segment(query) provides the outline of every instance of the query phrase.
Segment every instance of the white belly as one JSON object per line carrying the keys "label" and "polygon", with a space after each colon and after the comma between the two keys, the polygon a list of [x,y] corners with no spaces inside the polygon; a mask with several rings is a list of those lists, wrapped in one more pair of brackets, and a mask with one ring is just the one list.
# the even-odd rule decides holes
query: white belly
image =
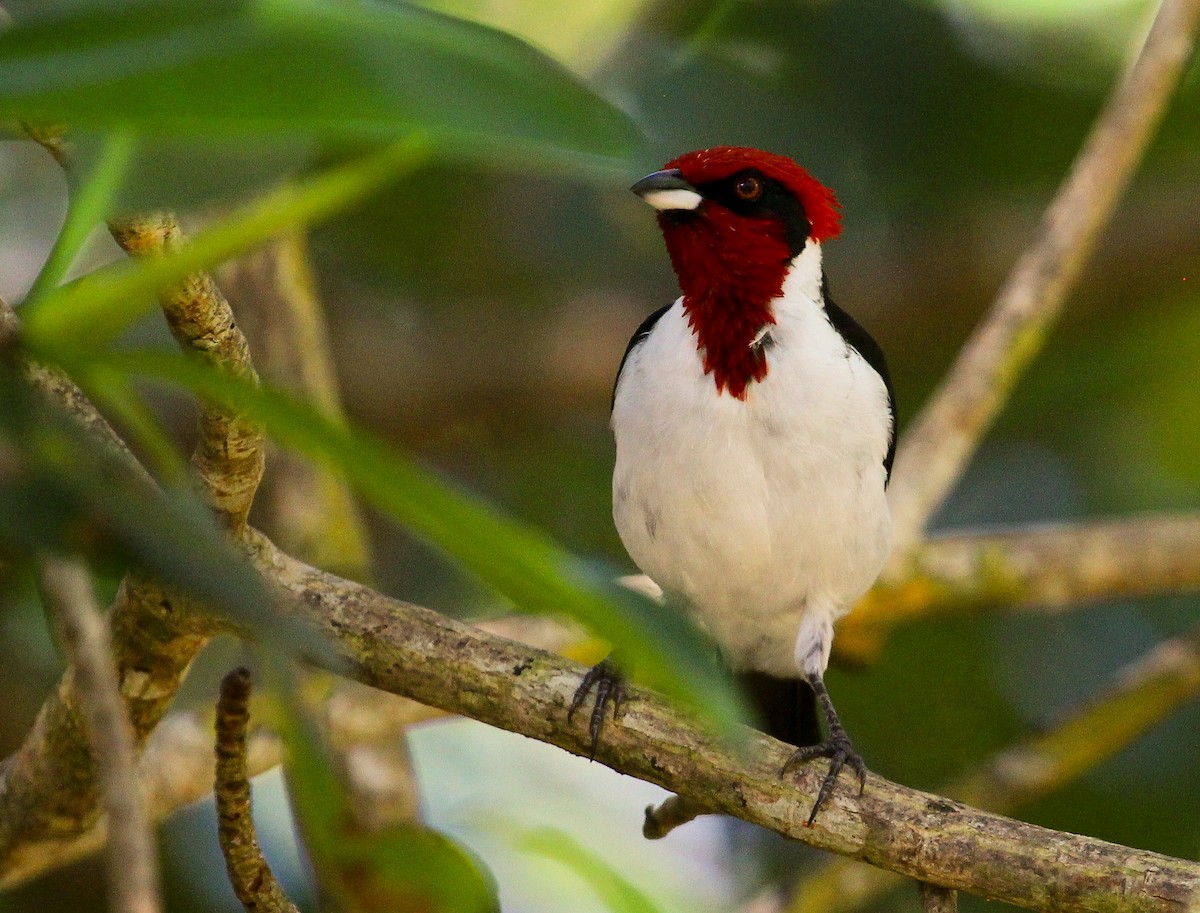
{"label": "white belly", "polygon": [[[612,420],[617,449],[613,486],[614,520],[632,559],[668,593],[680,598],[721,643],[734,664],[780,675],[797,675],[797,637],[802,625],[826,630],[873,583],[887,555],[891,527],[885,494],[884,459],[891,429],[886,389],[878,374],[830,326],[820,305],[808,300],[777,300],[766,379],[751,385],[744,401],[717,392],[712,377],[703,373],[701,358],[679,301],[663,315],[646,341],[631,353],[617,388]],[[827,660],[828,644],[822,643],[821,669]]]}

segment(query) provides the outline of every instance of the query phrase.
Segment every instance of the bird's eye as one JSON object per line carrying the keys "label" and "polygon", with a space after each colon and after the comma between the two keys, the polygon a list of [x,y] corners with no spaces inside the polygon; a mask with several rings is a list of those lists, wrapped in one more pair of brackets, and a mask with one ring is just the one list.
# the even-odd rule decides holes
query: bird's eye
{"label": "bird's eye", "polygon": [[760,180],[754,177],[748,177],[740,178],[735,185],[735,193],[741,199],[747,201],[752,201],[756,200],[761,196],[763,188]]}

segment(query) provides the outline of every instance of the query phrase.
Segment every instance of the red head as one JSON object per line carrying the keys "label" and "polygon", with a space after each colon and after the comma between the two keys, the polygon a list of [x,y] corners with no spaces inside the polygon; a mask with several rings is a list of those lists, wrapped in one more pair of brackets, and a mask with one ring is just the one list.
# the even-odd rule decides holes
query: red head
{"label": "red head", "polygon": [[768,371],[765,351],[753,344],[765,326],[775,322],[769,303],[780,294],[789,265],[809,241],[820,242],[837,236],[840,230],[839,206],[832,192],[789,158],[746,147],[716,147],[685,154],[668,163],[665,169],[643,178],[631,188],[659,211],[659,221],[684,297],[683,303],[703,354],[705,372],[712,373],[718,389],[744,399],[749,382],[763,379]]}

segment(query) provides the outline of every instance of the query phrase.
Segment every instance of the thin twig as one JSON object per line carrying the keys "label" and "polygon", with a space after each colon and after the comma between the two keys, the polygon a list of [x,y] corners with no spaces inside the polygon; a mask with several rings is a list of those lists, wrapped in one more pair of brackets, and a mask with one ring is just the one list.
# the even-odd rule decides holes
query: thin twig
{"label": "thin twig", "polygon": [[46,602],[59,624],[71,665],[71,671],[92,747],[108,820],[109,839],[107,857],[109,907],[115,913],[157,913],[161,908],[156,844],[139,788],[133,735],[119,688],[108,630],[95,599],[90,572],[80,560],[46,556],[39,561],[39,580]]}
{"label": "thin twig", "polygon": [[[29,358],[17,347],[13,352],[19,372],[31,385],[49,400],[72,415],[88,432],[97,444],[120,462],[127,471],[147,482],[154,483],[150,475],[132,453],[128,446],[75,383],[60,369],[46,366]],[[0,350],[5,350],[17,343],[21,332],[21,320],[9,304],[0,298]]]}
{"label": "thin twig", "polygon": [[[968,775],[946,785],[939,791],[948,797],[997,812],[1009,813],[1065,786],[1135,740],[1167,716],[1200,696],[1200,625],[1188,633],[1165,641],[1120,671],[1107,690],[1045,732],[1003,751]],[[845,859],[833,860],[799,882],[788,913],[847,913],[873,903],[888,892],[904,885],[904,878]]]}
{"label": "thin twig", "polygon": [[1191,55],[1200,18],[1200,0],[1163,0],[1136,62],[1115,89],[1048,210],[1032,244],[1015,264],[984,322],[974,332],[932,397],[905,433],[896,460],[891,500],[895,532],[894,568],[902,565],[918,542],[928,519],[957,481],[986,429],[1004,404],[1013,385],[1038,351],[1068,292],[1073,287],[1144,152]]}
{"label": "thin twig", "polygon": [[247,732],[249,719],[250,673],[246,668],[238,668],[226,675],[221,684],[220,697],[216,706],[216,765],[214,787],[218,820],[218,836],[232,888],[247,913],[299,913],[282,888],[262,854],[257,838],[253,819],[251,789],[247,767]]}
{"label": "thin twig", "polygon": [[921,881],[918,886],[923,909],[927,913],[957,913],[958,908],[956,891]]}
{"label": "thin twig", "polygon": [[[239,414],[214,405],[202,404],[198,440],[191,461],[205,501],[235,537],[242,533],[265,467],[263,434],[259,428]],[[258,381],[246,339],[238,327],[228,302],[208,273],[198,273],[160,295],[161,306],[171,332],[183,350],[193,352],[212,365],[241,378]],[[126,252],[135,257],[153,257],[167,254],[187,243],[175,217],[169,213],[152,213],[109,221],[110,233]]]}

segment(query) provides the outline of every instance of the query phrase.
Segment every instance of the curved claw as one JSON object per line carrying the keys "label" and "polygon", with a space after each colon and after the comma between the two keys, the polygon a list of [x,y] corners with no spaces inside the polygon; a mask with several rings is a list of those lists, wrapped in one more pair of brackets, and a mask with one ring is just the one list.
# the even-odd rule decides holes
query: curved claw
{"label": "curved claw", "polygon": [[605,709],[611,702],[613,709],[613,719],[616,719],[626,695],[623,679],[607,659],[592,667],[585,675],[575,693],[566,720],[571,721],[575,713],[584,703],[594,688],[596,693],[594,705],[590,716],[588,729],[591,742],[589,758],[594,760],[604,722]]}
{"label": "curved claw", "polygon": [[867,771],[865,763],[844,734],[839,733],[816,745],[798,748],[788,759],[781,770],[781,776],[787,775],[797,764],[820,757],[824,757],[830,760],[829,770],[824,778],[807,822],[807,826],[812,826],[820,809],[831,793],[842,769],[847,764],[855,773],[859,781],[859,796],[864,792]]}

